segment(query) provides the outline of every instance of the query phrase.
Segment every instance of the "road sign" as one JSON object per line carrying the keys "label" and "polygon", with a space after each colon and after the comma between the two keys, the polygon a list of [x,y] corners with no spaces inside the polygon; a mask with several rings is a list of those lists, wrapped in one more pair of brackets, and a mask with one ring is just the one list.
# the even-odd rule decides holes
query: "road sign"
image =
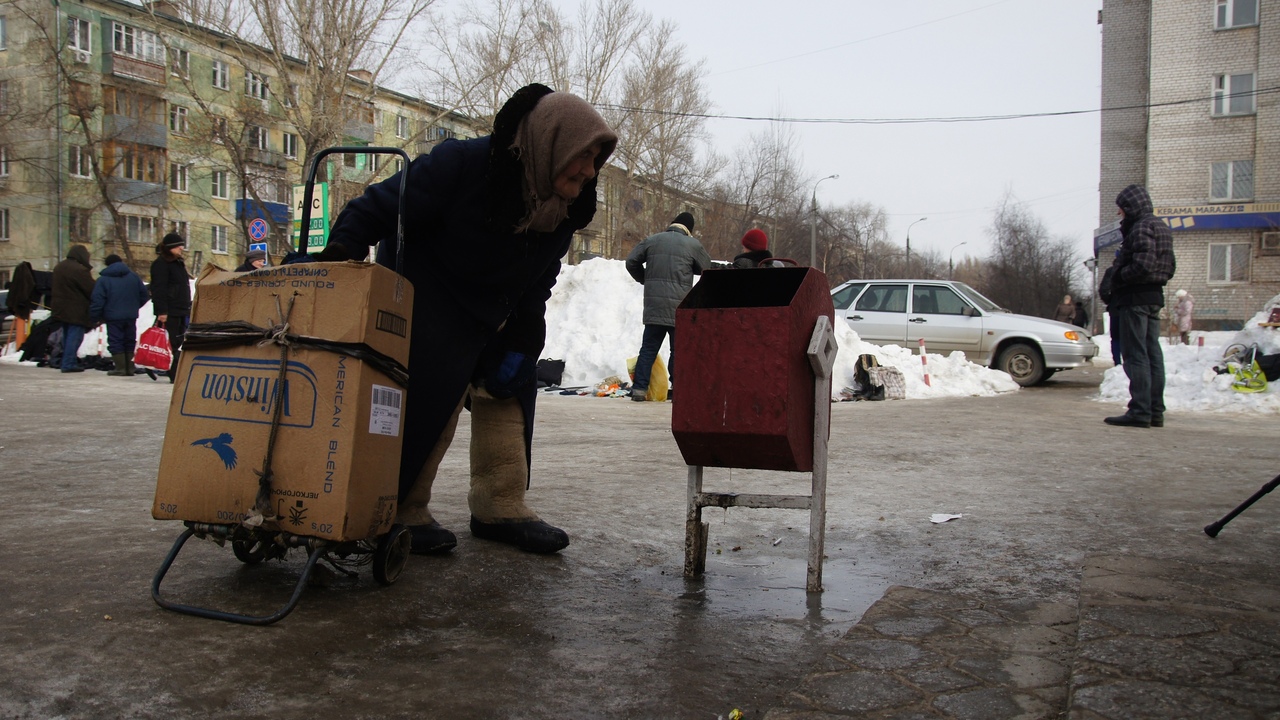
{"label": "road sign", "polygon": [[[260,218],[255,218],[249,223],[248,232],[252,240],[259,241],[265,239],[269,231],[268,225],[264,219]],[[265,250],[265,244],[263,249]]]}
{"label": "road sign", "polygon": [[[329,208],[327,183],[315,183],[313,191],[307,247],[308,251],[322,249],[327,243],[329,227]],[[297,249],[304,198],[304,185],[293,185],[292,230],[291,241],[293,249]]]}

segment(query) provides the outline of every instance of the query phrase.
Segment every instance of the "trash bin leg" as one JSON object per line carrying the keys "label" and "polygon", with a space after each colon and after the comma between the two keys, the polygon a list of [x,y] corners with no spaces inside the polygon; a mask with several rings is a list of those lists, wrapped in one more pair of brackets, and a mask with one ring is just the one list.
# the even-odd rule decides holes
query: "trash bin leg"
{"label": "trash bin leg", "polygon": [[830,321],[826,316],[820,316],[816,322],[807,353],[815,379],[814,413],[813,462],[810,513],[810,530],[806,590],[812,593],[822,591],[822,570],[825,540],[825,507],[829,434],[831,403],[831,378],[837,347]]}
{"label": "trash bin leg", "polygon": [[705,570],[706,553],[708,537],[708,524],[701,521],[701,506],[698,502],[698,496],[702,493],[703,466],[689,466],[686,527],[684,577],[693,577],[703,574]]}

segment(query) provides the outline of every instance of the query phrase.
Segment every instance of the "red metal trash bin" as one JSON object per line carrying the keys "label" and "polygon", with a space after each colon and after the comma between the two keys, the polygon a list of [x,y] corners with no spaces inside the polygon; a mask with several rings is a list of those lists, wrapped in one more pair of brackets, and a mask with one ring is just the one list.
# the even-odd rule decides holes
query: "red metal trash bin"
{"label": "red metal trash bin", "polygon": [[677,309],[673,377],[679,384],[678,398],[673,401],[672,431],[687,465],[806,472],[813,470],[815,376],[806,352],[818,318],[824,315],[834,324],[834,310],[826,274],[810,267],[714,270],[705,273]]}

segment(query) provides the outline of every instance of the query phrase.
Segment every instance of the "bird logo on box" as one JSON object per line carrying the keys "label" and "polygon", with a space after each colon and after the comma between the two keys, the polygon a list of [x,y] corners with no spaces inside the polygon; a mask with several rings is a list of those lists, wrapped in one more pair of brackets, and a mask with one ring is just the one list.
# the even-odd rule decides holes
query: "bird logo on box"
{"label": "bird logo on box", "polygon": [[197,440],[191,443],[192,446],[201,446],[210,448],[218,455],[228,470],[235,468],[237,463],[237,453],[231,446],[233,439],[232,435],[224,432],[215,437]]}

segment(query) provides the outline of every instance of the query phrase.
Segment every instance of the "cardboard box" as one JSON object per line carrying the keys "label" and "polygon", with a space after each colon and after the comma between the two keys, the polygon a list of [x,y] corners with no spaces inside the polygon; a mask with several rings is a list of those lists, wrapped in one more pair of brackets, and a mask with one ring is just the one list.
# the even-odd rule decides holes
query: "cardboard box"
{"label": "cardboard box", "polygon": [[[405,390],[372,365],[349,356],[323,349],[291,347],[272,462],[272,496],[276,519],[263,527],[338,541],[368,539],[387,532],[395,515]],[[219,524],[239,524],[251,516],[270,434],[276,385],[279,381],[281,345],[254,343],[216,348],[183,348],[175,380],[158,476],[152,517]],[[293,298],[288,334],[344,343],[360,343],[405,365],[408,358],[413,287],[389,270],[373,263],[302,263],[238,274],[209,268],[198,280],[192,324],[240,320],[261,327],[275,326]]]}

